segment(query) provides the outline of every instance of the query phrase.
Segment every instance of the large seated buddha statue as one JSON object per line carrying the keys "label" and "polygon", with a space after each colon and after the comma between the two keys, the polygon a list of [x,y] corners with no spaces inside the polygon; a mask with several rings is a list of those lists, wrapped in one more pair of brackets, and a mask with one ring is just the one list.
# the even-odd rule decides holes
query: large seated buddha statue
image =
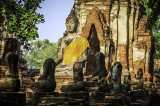
{"label": "large seated buddha statue", "polygon": [[87,39],[78,35],[77,32],[78,20],[75,14],[75,12],[73,8],[70,13],[66,19],[66,32],[65,32],[63,37],[58,40],[58,48],[57,59],[56,57],[55,61],[57,65],[62,62],[62,65],[57,67],[55,75],[58,76],[73,76],[73,66],[75,62],[79,62],[83,64],[86,61],[87,57],[87,49],[86,49],[89,45]]}

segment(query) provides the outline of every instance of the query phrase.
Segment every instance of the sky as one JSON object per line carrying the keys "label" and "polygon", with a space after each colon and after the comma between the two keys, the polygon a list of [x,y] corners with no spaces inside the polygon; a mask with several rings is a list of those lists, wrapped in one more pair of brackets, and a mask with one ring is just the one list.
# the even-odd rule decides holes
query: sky
{"label": "sky", "polygon": [[74,0],[45,0],[41,5],[42,8],[37,11],[39,13],[40,13],[44,15],[45,23],[39,24],[37,26],[38,28],[39,38],[37,38],[41,40],[48,39],[52,42],[58,42],[58,39],[63,36],[63,32],[66,30],[65,21],[71,10],[73,6],[74,2]]}

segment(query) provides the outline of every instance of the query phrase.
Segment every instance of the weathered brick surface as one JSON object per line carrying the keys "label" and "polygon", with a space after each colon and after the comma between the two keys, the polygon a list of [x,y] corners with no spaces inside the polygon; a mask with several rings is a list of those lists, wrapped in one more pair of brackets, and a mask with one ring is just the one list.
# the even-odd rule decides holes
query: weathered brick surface
{"label": "weathered brick surface", "polygon": [[118,47],[118,58],[119,60],[117,61],[121,62],[122,66],[122,67],[126,69],[127,67],[127,50],[126,45],[119,44]]}
{"label": "weathered brick surface", "polygon": [[105,42],[104,39],[103,24],[102,21],[104,20],[99,18],[103,18],[99,15],[99,10],[96,8],[92,9],[94,10],[89,10],[88,12],[88,16],[86,20],[86,23],[82,30],[83,30],[82,35],[82,36],[87,37],[89,36],[89,32],[91,28],[91,25],[94,24],[95,24],[96,29],[98,38],[101,42],[99,43],[102,45],[104,45]]}
{"label": "weathered brick surface", "polygon": [[[116,0],[114,4],[111,4],[109,0],[79,0],[81,1],[81,5],[79,6],[79,10],[75,10],[78,11],[83,11],[82,15],[79,16],[80,23],[79,32],[82,36],[87,37],[89,36],[89,32],[91,27],[91,24],[95,24],[96,29],[98,38],[100,42],[100,46],[102,46],[110,44],[106,39],[106,34],[105,32],[107,29],[106,25],[107,26],[109,27],[111,31],[110,36],[108,39],[112,40],[114,45],[114,52],[112,58],[110,55],[106,55],[106,66],[109,71],[112,64],[113,65],[115,61],[119,61],[122,63],[123,69],[123,70],[127,70],[129,71],[133,79],[134,78],[136,73],[139,68],[142,68],[144,73],[144,79],[149,80],[151,77],[153,70],[153,66],[151,62],[153,58],[149,59],[153,55],[153,51],[151,51],[153,47],[152,41],[153,43],[152,31],[146,28],[145,24],[147,21],[147,17],[143,8],[138,5],[142,4],[142,0],[128,0],[121,0],[117,1]],[[109,49],[105,46],[107,48],[106,49],[104,53],[110,53]],[[112,61],[108,61],[112,59]]]}
{"label": "weathered brick surface", "polygon": [[130,67],[132,70],[133,68],[133,51],[132,47],[133,49],[133,44],[132,40],[130,40],[129,45],[129,51],[127,52],[129,52],[128,56],[129,54],[128,62],[129,60],[128,67]]}

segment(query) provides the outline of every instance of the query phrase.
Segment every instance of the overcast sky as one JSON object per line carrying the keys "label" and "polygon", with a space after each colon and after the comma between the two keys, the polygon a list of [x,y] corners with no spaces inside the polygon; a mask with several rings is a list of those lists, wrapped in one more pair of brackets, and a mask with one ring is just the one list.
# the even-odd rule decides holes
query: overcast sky
{"label": "overcast sky", "polygon": [[70,11],[73,6],[74,2],[74,0],[45,0],[41,5],[42,8],[37,11],[38,12],[44,15],[45,21],[45,23],[36,25],[38,26],[39,39],[43,40],[44,39],[48,39],[52,42],[58,42],[58,39],[63,36],[63,32],[66,30],[65,21],[70,12]]}

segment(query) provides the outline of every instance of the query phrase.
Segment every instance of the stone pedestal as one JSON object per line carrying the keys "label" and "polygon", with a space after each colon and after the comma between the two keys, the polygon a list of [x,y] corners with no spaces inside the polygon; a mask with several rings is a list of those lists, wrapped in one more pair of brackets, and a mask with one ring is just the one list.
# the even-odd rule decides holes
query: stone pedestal
{"label": "stone pedestal", "polygon": [[67,76],[55,76],[56,83],[56,87],[55,92],[61,92],[60,89],[62,86],[62,85],[66,85],[70,82],[73,82],[73,77]]}
{"label": "stone pedestal", "polygon": [[[73,76],[55,76],[56,83],[56,87],[55,92],[61,92],[60,89],[62,86],[62,85],[66,85],[70,82],[73,82]],[[35,82],[38,81],[39,76],[36,76],[35,78],[34,76]]]}
{"label": "stone pedestal", "polygon": [[107,86],[108,88],[107,83],[103,82],[97,82],[87,81],[84,83],[87,91],[90,92],[95,91],[93,92],[98,92],[107,91]]}

